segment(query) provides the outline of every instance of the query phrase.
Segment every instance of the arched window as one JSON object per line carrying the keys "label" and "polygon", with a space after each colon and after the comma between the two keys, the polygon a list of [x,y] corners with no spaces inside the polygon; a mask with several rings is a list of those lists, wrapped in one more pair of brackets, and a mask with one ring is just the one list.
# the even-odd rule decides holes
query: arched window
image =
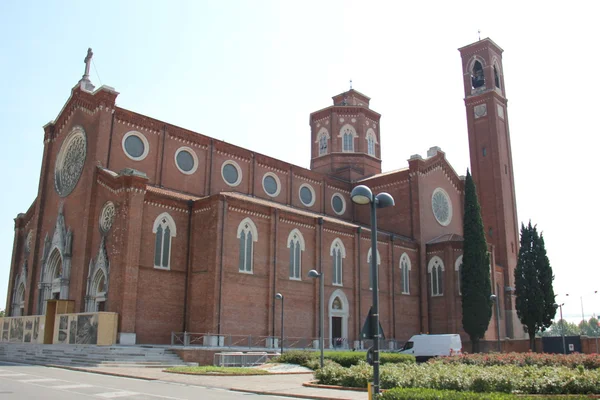
{"label": "arched window", "polygon": [[332,256],[333,266],[333,277],[332,281],[333,285],[337,285],[341,286],[343,281],[342,279],[343,275],[343,268],[342,259],[346,257],[345,247],[340,239],[336,238],[332,243],[330,249],[330,255]]}
{"label": "arched window", "polygon": [[455,263],[455,271],[457,272],[457,276],[456,283],[457,281],[458,295],[462,295],[461,289],[462,275],[462,271],[463,255],[460,255],[457,259]]}
{"label": "arched window", "polygon": [[497,88],[501,88],[500,83],[499,75],[498,73],[498,69],[496,65],[493,66],[494,74],[495,85]]}
{"label": "arched window", "polygon": [[342,139],[342,152],[354,152],[354,139],[357,135],[355,129],[350,125],[344,125],[340,131],[340,136]]}
{"label": "arched window", "polygon": [[431,288],[431,296],[443,296],[443,277],[444,265],[442,261],[438,256],[434,256],[430,261],[428,265],[428,273],[430,274]]}
{"label": "arched window", "polygon": [[106,291],[106,278],[104,273],[102,269],[98,269],[95,275],[92,286],[92,294],[95,298],[95,311],[105,311]]}
{"label": "arched window", "polygon": [[328,152],[328,145],[329,135],[328,131],[324,128],[323,129],[322,127],[317,136],[317,141],[319,148],[319,153],[318,151],[319,156],[326,155]]}
{"label": "arched window", "polygon": [[289,234],[287,242],[287,246],[290,250],[290,254],[289,275],[290,279],[301,280],[301,252],[305,250],[305,245],[304,240],[302,235],[298,229],[294,229]]}
{"label": "arched window", "polygon": [[[369,279],[369,288],[372,289],[373,285],[373,278],[371,268],[371,258],[372,250],[373,249],[369,248],[367,256],[367,261],[369,268],[368,267]],[[377,257],[376,261],[378,269],[381,262],[380,255],[378,249],[377,251]]]}
{"label": "arched window", "polygon": [[22,316],[24,315],[25,291],[25,286],[22,282],[17,291],[16,303],[14,308],[13,311],[12,316]]}
{"label": "arched window", "polygon": [[375,148],[376,142],[377,144],[375,132],[372,128],[369,128],[366,135],[367,145],[368,154],[375,157],[376,155]]}
{"label": "arched window", "polygon": [[403,253],[400,259],[400,267],[402,279],[402,294],[410,294],[410,276],[411,264],[410,259],[407,254],[408,253]]}
{"label": "arched window", "polygon": [[156,219],[153,226],[153,233],[155,233],[154,267],[157,268],[170,269],[171,242],[173,237],[176,237],[176,226],[174,221],[168,213],[161,213]]}
{"label": "arched window", "polygon": [[485,79],[484,74],[483,67],[480,61],[475,61],[473,65],[471,80],[472,82],[472,87],[475,89],[486,86],[485,85]]}
{"label": "arched window", "polygon": [[256,227],[252,220],[249,218],[244,218],[238,227],[237,233],[237,237],[239,240],[239,272],[249,273],[253,273],[253,243],[258,241],[258,235]]}

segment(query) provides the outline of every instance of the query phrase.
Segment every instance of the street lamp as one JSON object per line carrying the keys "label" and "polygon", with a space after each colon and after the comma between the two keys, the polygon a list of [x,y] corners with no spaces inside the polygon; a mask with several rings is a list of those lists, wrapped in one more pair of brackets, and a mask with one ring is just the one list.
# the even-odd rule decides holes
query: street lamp
{"label": "street lamp", "polygon": [[501,348],[500,335],[500,330],[499,309],[499,301],[498,297],[494,294],[490,295],[490,299],[496,306],[496,318],[497,332],[497,336],[498,352],[502,352]]}
{"label": "street lamp", "polygon": [[320,279],[319,296],[320,307],[319,310],[319,335],[320,357],[320,364],[321,370],[324,366],[324,304],[324,276],[323,272],[319,273],[318,271],[314,270],[310,270],[308,273],[308,277],[317,279]]}
{"label": "street lamp", "polygon": [[379,323],[379,315],[378,304],[379,306],[378,285],[377,252],[377,229],[376,208],[383,208],[396,205],[393,198],[390,194],[384,192],[374,196],[370,188],[364,185],[359,185],[354,188],[351,193],[351,198],[354,203],[360,205],[365,205],[370,204],[371,230],[371,270],[373,298],[371,327],[375,332],[374,336],[373,357],[373,371],[374,377],[373,388],[373,392],[375,399],[379,394],[379,342],[380,338]]}
{"label": "street lamp", "polygon": [[564,331],[564,322],[562,312],[562,305],[563,307],[564,303],[559,304],[555,303],[553,305],[555,309],[558,308],[560,308],[560,315],[561,327],[561,331],[563,350],[563,354],[566,354],[566,349]]}
{"label": "street lamp", "polygon": [[284,342],[284,296],[280,293],[276,293],[275,297],[276,298],[274,299],[281,300],[281,348],[281,354],[283,354]]}

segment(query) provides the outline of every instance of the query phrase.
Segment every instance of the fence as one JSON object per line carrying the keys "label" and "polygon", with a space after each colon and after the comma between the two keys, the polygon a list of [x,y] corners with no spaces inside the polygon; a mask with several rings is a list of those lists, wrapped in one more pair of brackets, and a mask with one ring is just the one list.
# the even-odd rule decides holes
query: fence
{"label": "fence", "polygon": [[239,352],[226,352],[222,353],[216,353],[214,356],[214,360],[213,365],[217,366],[230,367],[246,367],[250,366],[261,365],[268,361],[269,354],[265,352],[249,352],[245,353]]}
{"label": "fence", "polygon": [[[175,332],[171,332],[171,345],[176,346],[220,347],[231,348],[246,348],[251,349],[255,348],[276,350],[282,347],[289,350],[298,350],[319,349],[319,338],[293,337],[285,337],[282,345],[280,337],[266,336],[240,335],[217,334],[209,333]],[[325,337],[324,342],[324,349],[334,349],[345,350],[349,349],[360,350],[366,350],[374,344],[372,340],[355,341],[351,342],[344,338],[336,338],[332,340]],[[380,350],[392,350],[399,349],[402,343],[392,339],[380,341]]]}

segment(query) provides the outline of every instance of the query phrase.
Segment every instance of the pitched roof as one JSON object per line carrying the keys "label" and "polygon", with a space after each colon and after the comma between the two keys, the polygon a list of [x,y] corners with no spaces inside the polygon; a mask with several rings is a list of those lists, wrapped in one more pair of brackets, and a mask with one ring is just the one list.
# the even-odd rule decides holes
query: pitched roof
{"label": "pitched roof", "polygon": [[191,200],[198,200],[203,197],[192,196],[192,195],[176,191],[147,185],[146,187],[146,191],[152,193],[162,196],[169,197],[173,199],[186,201]]}

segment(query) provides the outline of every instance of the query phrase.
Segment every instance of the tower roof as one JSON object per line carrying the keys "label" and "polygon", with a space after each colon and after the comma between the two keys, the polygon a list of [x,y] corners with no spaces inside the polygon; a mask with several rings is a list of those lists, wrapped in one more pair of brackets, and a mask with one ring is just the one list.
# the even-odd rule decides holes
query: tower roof
{"label": "tower roof", "polygon": [[477,41],[467,45],[458,49],[461,53],[464,53],[467,49],[479,47],[488,45],[489,46],[493,47],[496,52],[501,53],[504,51],[503,49],[488,37]]}
{"label": "tower roof", "polygon": [[352,106],[362,106],[369,107],[370,98],[367,96],[353,89],[347,91],[332,97],[335,106],[347,105]]}

